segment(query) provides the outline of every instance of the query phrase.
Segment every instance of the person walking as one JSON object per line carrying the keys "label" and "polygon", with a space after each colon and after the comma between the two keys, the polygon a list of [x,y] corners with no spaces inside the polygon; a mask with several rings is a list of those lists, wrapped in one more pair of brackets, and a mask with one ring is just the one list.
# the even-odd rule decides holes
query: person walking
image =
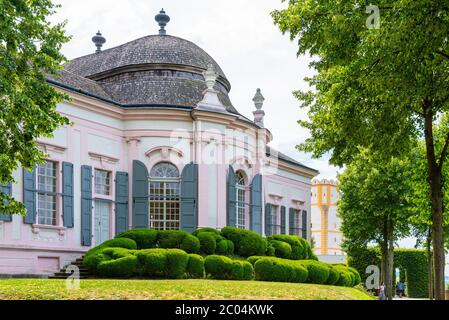
{"label": "person walking", "polygon": [[402,298],[404,294],[405,288],[405,284],[401,281],[400,281],[397,286],[398,292],[399,299],[400,298]]}
{"label": "person walking", "polygon": [[380,286],[379,291],[379,300],[386,300],[385,289],[385,285],[383,282]]}

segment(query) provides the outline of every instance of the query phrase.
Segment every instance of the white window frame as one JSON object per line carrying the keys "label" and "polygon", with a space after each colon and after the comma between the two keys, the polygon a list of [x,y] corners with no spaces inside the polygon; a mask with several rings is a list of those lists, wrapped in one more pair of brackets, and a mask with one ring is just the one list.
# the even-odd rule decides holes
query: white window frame
{"label": "white window frame", "polygon": [[[95,168],[94,171],[94,192],[96,195],[107,196],[111,196],[112,188],[112,182],[111,184],[112,176],[112,172],[108,170],[106,170]],[[105,178],[101,176],[97,176],[97,173],[106,173],[106,177]],[[99,179],[103,180],[101,182],[96,180],[101,180]]]}
{"label": "white window frame", "polygon": [[245,177],[243,173],[244,172],[238,171],[236,175],[236,227],[242,229],[246,229],[246,217],[245,213],[246,199],[246,188]]}
{"label": "white window frame", "polygon": [[[60,221],[59,222],[58,213],[59,209],[58,192],[59,175],[58,174],[59,164],[57,161],[49,160],[45,160],[45,164],[36,166],[36,221],[37,225],[48,226],[58,226]],[[54,171],[54,175],[47,175],[49,169],[47,166],[50,162],[54,167],[51,169]],[[51,189],[49,191],[47,183],[49,178],[53,181]],[[41,207],[42,205],[42,211],[47,213],[52,212],[50,218],[46,213],[44,219],[42,216]],[[39,183],[40,178],[44,178],[44,188],[40,188],[41,183]],[[40,173],[40,169],[45,165],[44,175]],[[46,198],[45,202],[40,200],[41,196]],[[49,205],[53,204],[53,209],[48,207]],[[52,223],[48,223],[48,219],[50,219]],[[48,199],[52,199],[53,201],[48,202]]]}
{"label": "white window frame", "polygon": [[270,227],[271,231],[271,235],[277,235],[281,234],[281,223],[280,210],[280,206],[276,205],[271,205],[271,213],[270,211],[271,219],[271,223]]}
{"label": "white window frame", "polygon": [[[173,164],[169,162],[160,162],[155,165],[151,171],[149,182],[149,226],[151,229],[162,230],[180,230],[180,195],[181,179],[178,168]],[[168,165],[174,169],[176,169],[177,177],[173,176],[157,176],[155,170],[157,166]],[[163,192],[156,194],[153,193],[158,190]],[[158,208],[159,212],[155,212]],[[173,193],[172,196],[168,193]],[[168,212],[170,210],[173,212]]]}

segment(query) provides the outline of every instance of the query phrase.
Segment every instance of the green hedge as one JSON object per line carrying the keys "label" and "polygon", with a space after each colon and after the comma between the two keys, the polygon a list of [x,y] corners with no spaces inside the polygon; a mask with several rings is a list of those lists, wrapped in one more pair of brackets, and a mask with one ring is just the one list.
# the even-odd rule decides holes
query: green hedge
{"label": "green hedge", "polygon": [[301,264],[302,264],[307,268],[308,272],[308,276],[307,281],[308,283],[319,284],[326,284],[328,280],[330,272],[329,270],[330,268],[327,264],[322,262],[311,260],[300,260]]}
{"label": "green hedge", "polygon": [[198,238],[200,243],[200,249],[203,254],[210,255],[214,254],[216,249],[217,244],[216,243],[216,237],[214,233],[210,232],[202,232],[197,235]]}
{"label": "green hedge", "polygon": [[141,275],[161,277],[163,276],[167,263],[166,249],[147,249],[145,250],[138,250],[135,254],[138,259],[139,265],[139,270]]}
{"label": "green hedge", "polygon": [[104,254],[103,256],[102,250],[108,248],[123,248],[133,250],[137,249],[137,245],[135,241],[131,239],[125,238],[117,238],[115,239],[109,240],[100,245],[89,250],[85,255],[83,259],[83,263],[85,267],[89,269],[92,273],[96,273],[96,269],[100,262],[108,259]]}
{"label": "green hedge", "polygon": [[306,282],[308,276],[308,272],[306,268],[301,264],[296,261],[276,258],[268,257],[263,257],[257,260],[254,265],[256,279],[262,281],[283,282],[302,283]]}
{"label": "green hedge", "polygon": [[329,265],[329,275],[328,279],[326,283],[328,285],[336,285],[340,278],[340,272],[339,272],[331,265]]}
{"label": "green hedge", "polygon": [[204,265],[205,265],[205,270],[207,275],[213,279],[230,280],[252,280],[254,277],[254,271],[252,266],[248,261],[233,260],[228,257],[224,256],[215,255],[211,255],[206,257]]}
{"label": "green hedge", "polygon": [[159,248],[174,249],[180,249],[184,239],[190,234],[184,231],[180,230],[160,230],[162,231],[158,231],[157,241],[157,245]]}
{"label": "green hedge", "polygon": [[[427,254],[426,250],[418,249],[394,249],[394,267],[402,270],[401,273],[405,273],[408,295],[412,298],[428,298],[428,269]],[[348,251],[348,265],[358,271],[361,277],[361,283],[365,283],[368,275],[365,273],[368,266],[375,265],[380,268],[381,262],[381,253],[379,247],[367,247],[363,248],[353,248]]]}
{"label": "green hedge", "polygon": [[135,272],[138,263],[137,259],[133,254],[128,256],[124,257],[113,260],[102,261],[97,267],[98,275],[103,277],[114,278],[129,278],[133,276]]}
{"label": "green hedge", "polygon": [[202,256],[195,254],[191,254],[190,253],[186,271],[188,277],[193,279],[197,279],[204,278],[205,272],[204,263],[204,259]]}
{"label": "green hedge", "polygon": [[274,248],[275,250],[275,256],[281,258],[289,259],[292,253],[292,247],[288,243],[276,240],[271,240],[270,243]]}
{"label": "green hedge", "polygon": [[118,238],[126,238],[131,239],[135,241],[137,245],[137,249],[147,249],[156,247],[158,232],[157,230],[149,229],[133,229],[135,230],[131,230],[120,233],[117,237]]}
{"label": "green hedge", "polygon": [[229,256],[234,254],[234,245],[232,241],[228,240],[221,240],[217,245],[216,249],[216,253],[219,255],[225,255]]}
{"label": "green hedge", "polygon": [[189,234],[183,239],[181,244],[180,249],[185,251],[188,253],[198,253],[200,250],[200,242],[198,238],[194,236]]}
{"label": "green hedge", "polygon": [[221,234],[223,237],[233,242],[234,246],[234,250],[236,254],[243,257],[247,257],[257,255],[264,255],[267,249],[267,244],[264,240],[258,233],[248,230],[240,229],[233,227],[226,227],[222,229]]}

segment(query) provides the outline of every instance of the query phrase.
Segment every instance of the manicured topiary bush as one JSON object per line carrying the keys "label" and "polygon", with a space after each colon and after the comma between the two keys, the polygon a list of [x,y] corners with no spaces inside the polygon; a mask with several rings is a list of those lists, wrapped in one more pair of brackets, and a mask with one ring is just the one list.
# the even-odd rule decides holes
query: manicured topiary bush
{"label": "manicured topiary bush", "polygon": [[254,277],[254,273],[252,265],[246,261],[234,260],[230,259],[229,257],[216,255],[210,255],[205,258],[205,268],[206,274],[210,277],[214,279],[231,280],[252,280]]}
{"label": "manicured topiary bush", "polygon": [[257,261],[261,259],[267,257],[265,256],[250,256],[252,257],[248,257],[247,260],[248,262],[254,266]]}
{"label": "manicured topiary bush", "polygon": [[272,235],[267,238],[271,241],[275,240],[277,241],[281,241],[285,243],[289,244],[292,250],[290,255],[284,258],[287,258],[293,260],[299,260],[306,259],[305,250],[301,241],[300,242],[300,237],[292,235]]}
{"label": "manicured topiary bush", "polygon": [[243,279],[241,280],[254,280],[255,276],[255,273],[254,268],[252,264],[246,261],[241,261],[243,269]]}
{"label": "manicured topiary bush", "polygon": [[329,275],[328,279],[326,283],[328,285],[336,285],[340,277],[340,273],[330,265],[329,266]]}
{"label": "manicured topiary bush", "polygon": [[142,275],[151,276],[161,276],[164,274],[167,263],[166,249],[148,249],[144,250],[140,250],[135,253],[138,260],[139,266],[139,270]]}
{"label": "manicured topiary bush", "polygon": [[348,266],[348,271],[352,273],[354,277],[354,281],[353,286],[356,286],[360,284],[361,282],[361,277],[357,270],[355,268],[349,267]]}
{"label": "manicured topiary bush", "polygon": [[163,248],[178,249],[181,247],[183,240],[190,234],[182,230],[160,230],[162,231],[158,231],[157,244],[159,248]]}
{"label": "manicured topiary bush", "polygon": [[112,260],[107,260],[100,262],[97,268],[98,275],[103,277],[118,278],[128,278],[133,276],[137,267],[138,262],[136,256],[132,255],[129,255],[124,257]]}
{"label": "manicured topiary bush", "polygon": [[194,236],[189,234],[183,239],[181,244],[180,249],[185,251],[188,253],[198,253],[200,250],[200,242],[198,238]]}
{"label": "manicured topiary bush", "polygon": [[210,255],[205,258],[205,270],[206,274],[215,279],[232,279],[233,260],[225,256],[214,255]]}
{"label": "manicured topiary bush", "polygon": [[222,229],[221,234],[223,237],[233,242],[234,244],[234,252],[239,255],[243,257],[247,257],[255,255],[264,255],[267,249],[267,244],[259,234],[255,232],[248,230],[240,229],[233,227],[226,227]]}
{"label": "manicured topiary bush", "polygon": [[310,260],[301,260],[301,263],[307,268],[308,272],[308,276],[307,281],[308,283],[319,284],[325,284],[328,280],[330,271],[328,270],[330,269],[328,265],[324,263],[318,261]]}
{"label": "manicured topiary bush", "polygon": [[83,262],[84,266],[90,270],[91,272],[95,273],[98,265],[101,261],[107,260],[107,258],[102,254],[102,250],[106,248],[123,248],[133,250],[137,249],[137,245],[135,241],[131,239],[125,238],[118,238],[110,240],[105,242],[99,246],[93,248],[86,253],[84,257]]}
{"label": "manicured topiary bush", "polygon": [[299,283],[303,283],[307,280],[308,272],[306,268],[301,264],[295,261],[283,259],[269,257],[265,257],[256,261],[254,266],[256,279],[262,281],[285,282]]}
{"label": "manicured topiary bush", "polygon": [[186,270],[186,275],[187,273],[188,278],[199,279],[204,277],[205,273],[204,263],[204,259],[202,256],[195,254],[190,254]]}
{"label": "manicured topiary bush", "polygon": [[166,249],[167,265],[166,263],[165,273],[168,278],[177,279],[183,278],[186,272],[187,267],[189,259],[188,255],[185,251],[177,249]]}
{"label": "manicured topiary bush", "polygon": [[292,247],[288,243],[276,240],[271,240],[270,243],[275,249],[275,255],[276,257],[288,259],[290,256],[292,252]]}
{"label": "manicured topiary bush", "polygon": [[337,282],[336,283],[337,286],[341,286],[350,287],[354,286],[355,281],[354,280],[354,275],[350,272],[346,266],[339,265],[335,265],[331,267],[338,272],[339,272],[340,276]]}
{"label": "manicured topiary bush", "polygon": [[156,247],[157,238],[158,236],[158,232],[157,230],[149,229],[133,229],[135,230],[131,230],[120,233],[116,238],[116,239],[121,238],[126,238],[131,239],[135,241],[137,245],[137,249],[147,249]]}
{"label": "manicured topiary bush", "polygon": [[233,255],[234,251],[234,245],[232,241],[228,240],[223,240],[217,243],[216,252],[218,255]]}
{"label": "manicured topiary bush", "polygon": [[197,236],[200,233],[207,232],[217,234],[215,235],[220,236],[221,234],[219,230],[212,228],[202,228],[195,230],[192,234],[193,236]]}
{"label": "manicured topiary bush", "polygon": [[147,276],[171,278],[177,279],[184,277],[189,259],[188,255],[185,251],[178,249],[148,249],[144,250],[140,250],[135,252],[139,265],[139,269],[143,274]]}
{"label": "manicured topiary bush", "polygon": [[210,232],[202,232],[197,235],[198,240],[199,238],[200,244],[200,251],[205,254],[210,255],[215,253],[217,244],[216,243],[216,238],[214,234]]}

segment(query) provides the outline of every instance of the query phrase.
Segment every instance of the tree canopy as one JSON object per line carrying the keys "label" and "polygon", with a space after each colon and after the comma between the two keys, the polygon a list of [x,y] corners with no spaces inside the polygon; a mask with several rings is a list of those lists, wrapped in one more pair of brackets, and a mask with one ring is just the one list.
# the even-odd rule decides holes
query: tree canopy
{"label": "tree canopy", "polygon": [[[4,185],[13,182],[13,172],[20,166],[31,168],[42,160],[45,155],[41,152],[36,144],[37,137],[50,137],[57,127],[69,123],[68,119],[56,112],[56,104],[67,97],[56,91],[46,80],[46,75],[56,73],[66,58],[60,53],[62,44],[69,41],[64,32],[64,23],[53,25],[47,19],[54,13],[57,6],[49,0],[0,0],[0,184]],[[24,214],[25,210],[22,204],[0,192],[0,211],[4,214]]]}
{"label": "tree canopy", "polygon": [[[302,106],[309,109],[309,120],[299,122],[304,127],[310,130],[311,136],[299,148],[318,157],[330,152],[330,162],[339,166],[353,162],[361,147],[373,150],[385,159],[409,152],[416,138],[424,137],[431,202],[436,282],[436,299],[444,299],[444,280],[443,191],[442,170],[446,160],[449,147],[449,129],[442,144],[435,144],[434,125],[440,114],[449,111],[449,46],[449,4],[445,1],[423,0],[379,0],[376,6],[368,6],[367,1],[353,0],[290,0],[286,9],[273,11],[272,16],[282,32],[290,32],[291,39],[299,38],[297,54],[310,54],[316,58],[312,65],[317,71],[317,75],[307,80],[313,89],[306,92],[296,92],[296,96],[302,101]],[[378,11],[380,16],[372,15]],[[375,23],[369,23],[373,18]]]}

